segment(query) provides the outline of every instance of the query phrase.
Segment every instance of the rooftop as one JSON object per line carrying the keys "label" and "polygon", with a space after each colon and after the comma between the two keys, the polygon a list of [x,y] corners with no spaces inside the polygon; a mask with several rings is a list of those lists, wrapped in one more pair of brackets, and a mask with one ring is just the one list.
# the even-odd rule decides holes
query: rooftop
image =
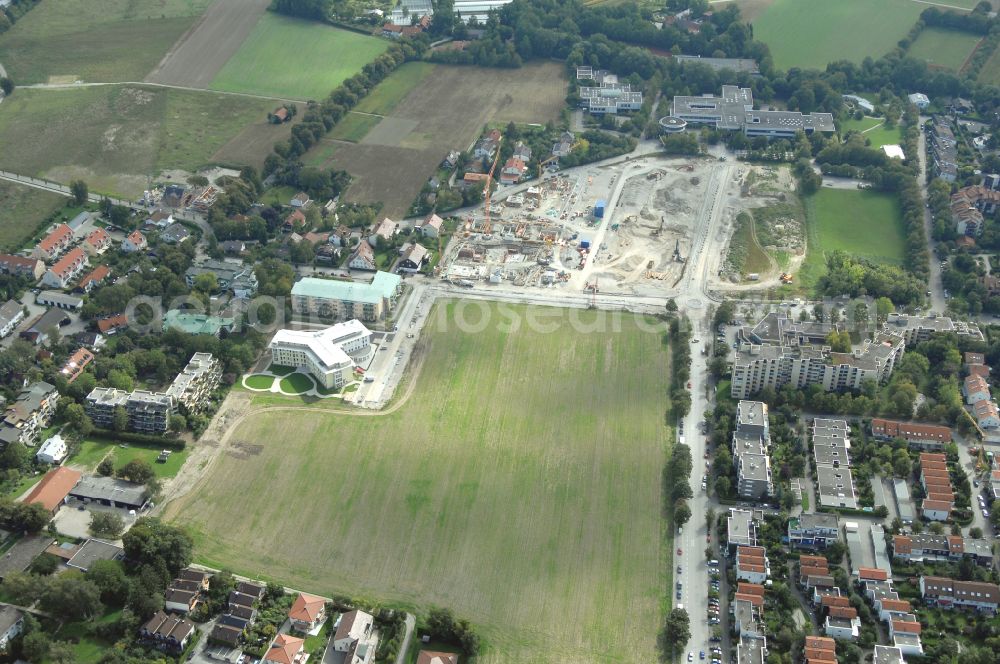
{"label": "rooftop", "polygon": [[400,287],[402,281],[400,276],[380,271],[376,273],[374,278],[370,285],[351,281],[344,281],[307,277],[300,280],[293,285],[291,292],[292,296],[310,297],[376,304],[385,299],[392,298]]}

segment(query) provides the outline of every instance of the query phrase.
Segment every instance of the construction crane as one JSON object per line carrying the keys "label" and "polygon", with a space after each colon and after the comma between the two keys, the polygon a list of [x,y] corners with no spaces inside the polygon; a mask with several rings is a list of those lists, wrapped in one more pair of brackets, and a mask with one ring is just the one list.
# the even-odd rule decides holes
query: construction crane
{"label": "construction crane", "polygon": [[485,223],[482,231],[484,235],[491,233],[491,192],[493,177],[501,152],[500,148],[503,140],[502,135],[497,144],[496,155],[487,177],[485,191]]}

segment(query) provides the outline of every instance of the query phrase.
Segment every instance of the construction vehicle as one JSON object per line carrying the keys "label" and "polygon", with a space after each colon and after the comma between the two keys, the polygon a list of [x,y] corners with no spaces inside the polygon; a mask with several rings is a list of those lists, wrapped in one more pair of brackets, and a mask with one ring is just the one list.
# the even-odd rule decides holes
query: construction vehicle
{"label": "construction vehicle", "polygon": [[793,280],[792,274],[787,273],[781,273],[780,278],[779,276],[780,281],[784,284],[791,284]]}

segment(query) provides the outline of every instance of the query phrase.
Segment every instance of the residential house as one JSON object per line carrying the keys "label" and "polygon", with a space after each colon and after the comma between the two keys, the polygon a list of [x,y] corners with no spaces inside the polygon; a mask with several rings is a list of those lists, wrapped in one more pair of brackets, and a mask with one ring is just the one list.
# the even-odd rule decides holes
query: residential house
{"label": "residential house", "polygon": [[769,567],[765,549],[761,547],[742,546],[737,548],[736,565],[736,578],[755,584],[764,584],[769,576]]}
{"label": "residential house", "polygon": [[459,654],[425,650],[420,650],[418,653],[416,664],[458,664],[459,660]]}
{"label": "residential house", "polygon": [[96,324],[99,331],[105,335],[114,335],[120,330],[126,329],[129,321],[127,315],[123,314],[117,314],[98,320]]}
{"label": "residential house", "polygon": [[378,243],[380,240],[386,243],[390,243],[395,235],[399,232],[399,224],[385,217],[382,221],[372,225],[369,230],[368,243],[374,248],[378,248]]}
{"label": "residential house", "polygon": [[161,209],[157,209],[148,217],[144,223],[144,226],[152,228],[162,229],[167,227],[174,223],[174,219],[172,213],[169,211]]}
{"label": "residential house", "polygon": [[443,225],[443,219],[433,212],[423,219],[417,221],[415,225],[415,230],[425,237],[436,238],[440,235]]}
{"label": "residential house", "polygon": [[443,160],[441,164],[443,168],[448,169],[453,169],[457,166],[460,159],[461,153],[456,150],[451,150]]}
{"label": "residential house", "polygon": [[757,546],[757,530],[753,512],[746,510],[734,508],[730,508],[730,512],[727,518],[727,542],[730,552],[734,552],[738,546]]}
{"label": "residential house", "polygon": [[166,227],[160,234],[160,240],[165,243],[170,244],[180,244],[190,239],[191,233],[184,225],[175,222]]}
{"label": "residential house", "polygon": [[500,130],[493,129],[480,139],[474,147],[473,154],[476,159],[492,159],[496,151],[499,147],[502,136]]}
{"label": "residential house", "polygon": [[51,465],[58,465],[65,459],[68,453],[68,448],[65,440],[59,434],[55,434],[43,443],[36,454],[36,458],[39,462]]}
{"label": "residential house", "polygon": [[806,636],[803,651],[804,664],[822,664],[831,663],[836,664],[837,661],[835,652],[836,648],[836,643],[831,637]]}
{"label": "residential house", "polygon": [[83,250],[77,247],[70,250],[50,267],[42,278],[42,284],[54,288],[62,289],[67,287],[80,273],[86,267],[87,257]]}
{"label": "residential house", "polygon": [[899,421],[880,418],[872,418],[871,431],[874,438],[883,441],[890,441],[896,439],[903,439],[911,446],[923,449],[941,449],[947,443],[951,441],[951,428],[939,425]]}
{"label": "residential house", "polygon": [[180,613],[188,613],[196,609],[199,603],[201,592],[191,586],[197,585],[190,582],[178,581],[175,580],[166,590],[164,597],[165,604],[164,605],[166,610]]}
{"label": "residential house", "polygon": [[293,196],[290,201],[290,205],[295,208],[303,208],[309,205],[311,201],[310,197],[304,192],[300,191]]}
{"label": "residential house", "polygon": [[38,435],[49,423],[54,415],[59,398],[59,394],[54,386],[45,382],[39,381],[22,390],[14,402],[7,407],[1,426],[5,429],[15,429],[17,433],[17,440],[23,444],[32,446],[37,439]]}
{"label": "residential house", "polygon": [[975,375],[971,375],[965,378],[962,391],[968,405],[973,405],[984,400],[991,400],[991,395],[989,385],[981,376]]}
{"label": "residential house", "polygon": [[243,241],[237,240],[228,240],[219,244],[224,253],[240,255],[246,250],[246,245]]}
{"label": "residential house", "polygon": [[101,285],[110,274],[110,268],[105,265],[100,265],[83,277],[77,285],[77,289],[82,291],[88,293],[95,287]]}
{"label": "residential house", "polygon": [[348,653],[345,657],[345,664],[354,664],[367,663],[374,655],[376,643],[373,617],[368,613],[357,610],[353,610],[342,615],[337,626],[332,641],[335,652]]}
{"label": "residential house", "polygon": [[321,627],[326,619],[326,603],[323,598],[305,593],[300,593],[296,598],[291,607],[288,615],[292,628],[300,632],[309,634]]}
{"label": "residential house", "polygon": [[23,305],[14,300],[9,300],[0,307],[0,338],[6,337],[14,331],[19,323],[25,318],[25,310]]}
{"label": "residential house", "polygon": [[6,652],[11,640],[19,635],[23,627],[23,621],[24,615],[22,611],[8,604],[0,604],[0,652]]}
{"label": "residential house", "polygon": [[179,372],[165,392],[167,396],[171,398],[189,414],[201,411],[209,404],[212,395],[219,385],[222,377],[222,364],[210,353],[196,352],[192,356],[185,368]]}
{"label": "residential house", "polygon": [[402,249],[400,259],[397,265],[397,272],[408,272],[413,273],[418,272],[429,258],[429,251],[417,242],[411,242]]}
{"label": "residential house", "polygon": [[84,251],[91,257],[97,256],[105,252],[111,246],[111,238],[103,228],[97,228],[86,236],[82,244]]}
{"label": "residential house", "polygon": [[995,584],[975,581],[964,581],[942,577],[926,576],[921,576],[919,582],[922,597],[927,603],[944,608],[970,608],[989,613],[996,613],[1000,599],[1000,587]]}
{"label": "residential house", "polygon": [[341,257],[342,253],[341,249],[333,244],[326,243],[319,246],[315,251],[315,258],[317,261],[331,263],[338,260]]}
{"label": "residential house", "polygon": [[140,630],[140,638],[166,652],[179,653],[183,651],[195,629],[194,624],[187,620],[169,615],[162,611],[158,611]]}
{"label": "residential house", "polygon": [[517,157],[512,157],[505,162],[501,170],[500,177],[501,184],[509,185],[518,183],[527,173],[528,169],[527,163],[523,160]]}
{"label": "residential house", "polygon": [[3,273],[26,277],[37,281],[44,274],[46,269],[43,261],[36,258],[29,258],[6,254],[0,254],[0,269]]}
{"label": "residential house", "polygon": [[62,466],[48,471],[22,502],[29,504],[37,503],[42,505],[48,512],[54,515],[61,505],[65,502],[74,486],[80,481],[82,474],[78,471]]}
{"label": "residential house", "polygon": [[60,372],[67,379],[67,383],[71,383],[75,381],[84,370],[95,358],[94,354],[89,350],[85,348],[79,348],[70,356]]}
{"label": "residential house", "polygon": [[859,637],[861,623],[856,609],[849,606],[829,607],[824,626],[826,636],[839,640],[847,640],[854,641]]}
{"label": "residential house", "polygon": [[[874,650],[872,664],[905,664],[903,654],[899,648],[894,646],[879,645],[875,645]],[[807,664],[813,664],[811,662]]]}
{"label": "residential house", "polygon": [[760,500],[773,493],[770,463],[767,449],[770,443],[768,422],[767,405],[761,402],[743,400],[739,402],[737,409],[737,425],[732,438],[733,457],[738,476],[738,493],[743,499]]}
{"label": "residential house", "polygon": [[787,533],[790,546],[796,548],[822,551],[839,540],[839,519],[835,513],[802,513],[798,517],[790,518],[788,524]]}
{"label": "residential house", "polygon": [[278,634],[265,654],[262,660],[262,664],[304,664],[310,656],[304,650],[305,643],[304,639],[299,638],[286,634]]}
{"label": "residential house", "polygon": [[123,241],[121,245],[121,250],[126,253],[133,253],[145,250],[148,246],[147,240],[143,234],[137,230],[130,233]]}
{"label": "residential house", "polygon": [[989,540],[924,532],[905,535],[895,535],[892,542],[893,556],[911,562],[935,561],[956,562],[966,558],[971,559],[979,565],[991,566],[993,558],[992,549]]}
{"label": "residential house", "polygon": [[1000,428],[1000,413],[995,402],[991,401],[979,401],[973,407],[973,413],[979,426],[984,429],[991,429]]}
{"label": "residential house", "polygon": [[47,344],[53,331],[57,331],[62,326],[70,323],[71,319],[65,312],[59,309],[49,309],[31,322],[27,329],[21,332],[20,337],[40,346]]}
{"label": "residential house", "polygon": [[574,143],[574,136],[571,132],[565,131],[560,136],[558,140],[554,144],[551,151],[552,156],[557,157],[563,157],[571,154]]}
{"label": "residential house", "polygon": [[30,257],[48,262],[53,260],[70,246],[74,238],[72,229],[66,224],[58,224],[37,244]]}
{"label": "residential house", "polygon": [[292,211],[286,218],[284,224],[284,230],[287,232],[291,232],[305,227],[307,220],[305,214],[298,208]]}
{"label": "residential house", "polygon": [[374,271],[378,270],[373,247],[367,242],[360,242],[348,261],[348,268],[353,269]]}

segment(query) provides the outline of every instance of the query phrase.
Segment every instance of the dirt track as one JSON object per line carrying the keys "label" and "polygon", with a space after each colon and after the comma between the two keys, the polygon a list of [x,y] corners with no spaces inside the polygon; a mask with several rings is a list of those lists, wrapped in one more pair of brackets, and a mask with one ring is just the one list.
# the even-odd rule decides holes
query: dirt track
{"label": "dirt track", "polygon": [[150,82],[201,88],[207,88],[218,72],[241,46],[269,5],[269,0],[215,0],[198,22],[181,37],[145,80]]}

